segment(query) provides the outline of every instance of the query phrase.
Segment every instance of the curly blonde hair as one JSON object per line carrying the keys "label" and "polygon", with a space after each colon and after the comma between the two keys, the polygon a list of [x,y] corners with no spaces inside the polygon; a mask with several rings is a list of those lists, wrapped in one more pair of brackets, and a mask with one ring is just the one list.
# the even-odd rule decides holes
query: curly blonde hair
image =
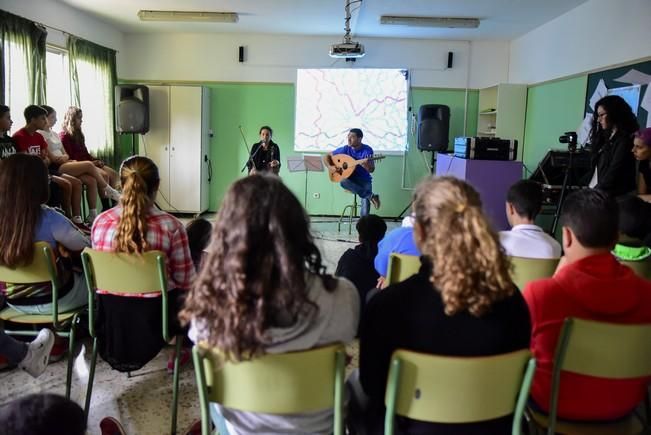
{"label": "curly blonde hair", "polygon": [[146,240],[147,226],[147,217],[149,210],[152,205],[154,192],[158,189],[160,179],[158,169],[151,159],[140,156],[134,156],[125,160],[122,164],[120,170],[122,189],[121,203],[122,211],[118,224],[114,241],[114,245],[117,252],[134,253],[142,253],[149,248]]}
{"label": "curly blonde hair", "polygon": [[430,280],[442,295],[446,314],[451,315],[466,310],[474,316],[478,317],[487,312],[493,303],[513,294],[516,290],[509,273],[510,264],[500,245],[497,234],[491,227],[483,212],[479,195],[469,184],[452,177],[437,177],[425,180],[418,187],[414,195],[414,209],[416,216],[416,223],[423,234],[420,243],[421,252],[433,262],[434,266]]}
{"label": "curly blonde hair", "polygon": [[67,110],[64,116],[64,120],[62,126],[63,131],[72,137],[77,144],[85,144],[85,138],[83,133],[80,128],[75,128],[75,119],[83,114],[80,108],[74,106],[70,106]]}

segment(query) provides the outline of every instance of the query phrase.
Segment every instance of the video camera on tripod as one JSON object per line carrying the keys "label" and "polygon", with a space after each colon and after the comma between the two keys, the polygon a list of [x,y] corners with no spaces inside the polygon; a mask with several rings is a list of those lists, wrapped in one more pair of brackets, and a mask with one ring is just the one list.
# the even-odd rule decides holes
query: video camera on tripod
{"label": "video camera on tripod", "polygon": [[564,134],[559,137],[559,143],[563,143],[568,145],[568,151],[573,152],[577,151],[578,136],[576,132],[565,132]]}

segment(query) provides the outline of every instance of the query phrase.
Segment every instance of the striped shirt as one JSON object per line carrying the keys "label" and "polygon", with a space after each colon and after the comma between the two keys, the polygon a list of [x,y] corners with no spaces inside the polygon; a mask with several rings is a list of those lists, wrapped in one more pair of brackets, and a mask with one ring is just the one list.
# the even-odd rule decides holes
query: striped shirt
{"label": "striped shirt", "polygon": [[[152,206],[147,217],[147,229],[146,240],[150,250],[159,250],[165,253],[168,283],[168,290],[177,289],[189,289],[195,276],[195,270],[190,251],[185,227],[177,218]],[[95,220],[92,228],[91,239],[93,250],[115,252],[115,236],[123,207],[118,206],[101,213]],[[144,294],[128,294],[134,297],[157,297],[160,293],[146,293]],[[99,293],[105,294],[110,292],[97,289]]]}

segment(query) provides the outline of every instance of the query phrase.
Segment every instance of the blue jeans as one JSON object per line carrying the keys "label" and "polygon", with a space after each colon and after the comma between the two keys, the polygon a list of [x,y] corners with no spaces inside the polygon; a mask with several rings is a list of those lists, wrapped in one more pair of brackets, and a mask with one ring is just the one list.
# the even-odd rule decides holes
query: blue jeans
{"label": "blue jeans", "polygon": [[350,178],[342,180],[340,184],[343,188],[352,192],[360,197],[361,201],[361,205],[360,216],[365,216],[369,214],[370,208],[370,200],[373,195],[372,188],[372,180],[368,180],[357,178],[353,179]]}

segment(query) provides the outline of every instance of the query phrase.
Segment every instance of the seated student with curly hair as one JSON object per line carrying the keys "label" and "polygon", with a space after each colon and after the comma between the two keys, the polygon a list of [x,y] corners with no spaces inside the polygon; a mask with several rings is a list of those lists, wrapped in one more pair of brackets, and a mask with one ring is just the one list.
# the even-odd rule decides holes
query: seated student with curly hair
{"label": "seated student with curly hair", "polygon": [[[392,353],[399,348],[430,354],[450,356],[488,356],[529,348],[531,329],[528,310],[524,299],[510,278],[509,263],[500,246],[498,237],[483,213],[479,195],[469,184],[452,177],[438,177],[424,180],[415,191],[413,207],[415,213],[414,236],[422,256],[422,265],[419,273],[404,281],[382,290],[369,301],[361,328],[360,345],[360,383],[368,398],[367,423],[370,433],[381,433],[383,424],[385,388]],[[397,426],[402,434],[502,434],[511,432],[512,415],[498,419],[468,424],[451,424],[429,423],[398,417]]]}
{"label": "seated student with curly hair", "polygon": [[[190,338],[220,349],[228,360],[241,361],[268,353],[281,353],[303,350],[336,342],[349,342],[354,338],[359,314],[357,291],[349,281],[326,275],[321,256],[310,233],[308,218],[300,203],[278,177],[258,174],[237,181],[230,187],[221,205],[204,265],[185,303],[180,319],[191,324]],[[227,422],[227,428],[230,434],[262,433],[267,434],[332,434],[332,409],[297,415],[275,415],[239,411],[214,405],[213,411],[221,414]]]}

